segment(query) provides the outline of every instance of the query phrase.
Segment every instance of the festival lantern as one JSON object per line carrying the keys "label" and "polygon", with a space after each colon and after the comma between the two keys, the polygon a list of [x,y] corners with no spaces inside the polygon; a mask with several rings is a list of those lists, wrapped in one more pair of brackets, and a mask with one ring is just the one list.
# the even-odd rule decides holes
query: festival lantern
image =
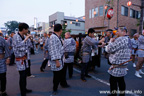
{"label": "festival lantern", "polygon": [[113,8],[112,8],[108,9],[108,10],[106,15],[108,19],[111,19],[112,18],[114,13]]}

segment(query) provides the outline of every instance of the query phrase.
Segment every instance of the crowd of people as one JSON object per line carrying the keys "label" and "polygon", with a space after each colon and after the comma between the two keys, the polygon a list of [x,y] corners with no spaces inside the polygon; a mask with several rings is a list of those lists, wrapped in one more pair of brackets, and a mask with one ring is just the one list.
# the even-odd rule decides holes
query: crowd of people
{"label": "crowd of people", "polygon": [[[37,36],[33,38],[33,37],[28,30],[29,26],[25,23],[19,23],[19,32],[15,34],[13,31],[10,35],[10,38],[6,41],[3,37],[2,33],[0,33],[0,81],[1,87],[0,94],[3,96],[7,96],[6,89],[6,66],[8,63],[11,67],[14,64],[16,64],[19,74],[19,83],[21,96],[26,96],[26,93],[30,93],[33,91],[26,88],[27,82],[27,77],[36,77],[31,74],[31,67],[30,54],[38,53],[39,47],[44,51],[44,58],[39,71],[44,72],[46,65],[50,66],[53,73],[53,95],[57,94],[59,84],[64,88],[68,88],[71,86],[67,82],[66,78],[67,68],[68,70],[69,79],[73,77],[73,66],[75,62],[75,57],[77,53],[81,61],[81,73],[80,78],[83,82],[87,82],[86,78],[92,78],[88,73],[89,68],[93,60],[92,56],[97,52],[97,48],[100,47],[103,49],[104,56],[107,58],[107,62],[110,66],[108,72],[110,75],[109,81],[110,83],[110,89],[111,93],[110,96],[117,96],[117,91],[119,88],[120,96],[125,96],[126,85],[124,78],[128,71],[127,66],[128,66],[128,62],[133,61],[133,67],[136,67],[135,77],[142,78],[141,74],[144,74],[142,68],[144,61],[144,30],[141,35],[137,33],[133,35],[132,39],[127,35],[128,33],[126,27],[114,29],[118,31],[115,34],[112,29],[106,30],[106,36],[102,36],[101,38],[95,38],[95,31],[92,27],[88,30],[88,34],[82,41],[82,48],[77,48],[79,42],[70,36],[70,32],[65,32],[65,39],[61,38],[62,30],[62,24],[54,24],[54,32],[49,32],[49,36],[45,32],[42,38]],[[135,64],[135,58],[139,59],[138,60],[137,64]]]}

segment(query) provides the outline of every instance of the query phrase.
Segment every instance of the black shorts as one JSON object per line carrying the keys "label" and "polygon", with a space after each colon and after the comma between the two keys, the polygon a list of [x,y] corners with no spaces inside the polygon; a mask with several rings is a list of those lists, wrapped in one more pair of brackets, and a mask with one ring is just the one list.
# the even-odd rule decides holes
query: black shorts
{"label": "black shorts", "polygon": [[39,45],[39,43],[36,43],[36,45]]}
{"label": "black shorts", "polygon": [[40,44],[40,47],[43,47],[43,44]]}

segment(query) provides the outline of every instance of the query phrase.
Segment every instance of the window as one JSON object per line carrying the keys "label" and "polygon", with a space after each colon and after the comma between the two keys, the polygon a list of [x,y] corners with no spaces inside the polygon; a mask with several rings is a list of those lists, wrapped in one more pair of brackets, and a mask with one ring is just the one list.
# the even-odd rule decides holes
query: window
{"label": "window", "polygon": [[76,26],[80,26],[80,23],[75,23]]}
{"label": "window", "polygon": [[121,7],[121,14],[124,16],[128,16],[128,7],[122,6]]}
{"label": "window", "polygon": [[92,9],[92,18],[94,18],[94,9]]}
{"label": "window", "polygon": [[98,7],[96,7],[95,10],[96,14],[95,15],[96,18],[98,15]]}
{"label": "window", "polygon": [[130,17],[132,17],[132,12],[134,11],[130,9]]}
{"label": "window", "polygon": [[99,9],[99,16],[103,16],[103,6],[100,6]]}
{"label": "window", "polygon": [[67,21],[63,21],[63,24],[67,24]]}
{"label": "window", "polygon": [[136,19],[139,19],[140,17],[140,12],[138,11],[136,11]]}
{"label": "window", "polygon": [[72,24],[75,24],[75,22],[72,22]]}
{"label": "window", "polygon": [[136,18],[136,11],[132,9],[130,9],[130,17],[132,18]]}
{"label": "window", "polygon": [[53,22],[50,22],[50,27],[53,27],[55,25],[55,21],[51,21]]}
{"label": "window", "polygon": [[138,19],[139,12],[137,10],[136,13],[136,19]]}
{"label": "window", "polygon": [[142,13],[138,12],[138,18],[140,18],[141,14]]}
{"label": "window", "polygon": [[130,9],[130,17],[133,18],[139,19],[140,17],[140,12],[133,9]]}
{"label": "window", "polygon": [[89,18],[91,18],[91,10],[89,10]]}

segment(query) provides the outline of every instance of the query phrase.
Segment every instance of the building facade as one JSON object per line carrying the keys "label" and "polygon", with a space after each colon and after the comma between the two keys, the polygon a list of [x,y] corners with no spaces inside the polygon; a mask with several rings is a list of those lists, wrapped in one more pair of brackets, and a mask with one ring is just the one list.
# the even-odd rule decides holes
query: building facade
{"label": "building facade", "polygon": [[67,27],[66,28],[66,30],[71,30],[71,34],[77,34],[81,33],[84,34],[85,32],[85,19],[84,21],[83,17],[79,17],[77,18],[73,17],[65,16],[63,12],[57,12],[49,16],[49,31],[53,31],[53,28],[55,24],[59,24],[58,23],[63,25],[64,23]]}
{"label": "building facade", "polygon": [[[138,20],[140,17],[140,8],[136,6],[130,5],[132,6],[127,6],[127,2],[130,0],[85,0],[85,28],[86,32],[89,28],[94,28],[97,33],[102,34],[106,29],[111,28],[109,29],[114,29],[114,27],[126,27],[128,30],[130,36],[131,36],[135,33],[139,31],[139,27],[137,26],[138,22]],[[108,5],[112,7],[114,11],[114,13],[113,17],[109,20],[107,18],[105,14],[105,6]],[[131,0],[132,4],[141,5],[141,0]],[[110,1],[110,3],[107,2]]]}
{"label": "building facade", "polygon": [[49,31],[49,23],[43,22],[38,22],[36,25],[38,26],[34,27],[36,26],[34,25],[30,26],[29,29],[31,33],[31,34],[35,35],[36,34],[42,36],[43,36],[44,31],[45,32],[48,33]]}
{"label": "building facade", "polygon": [[4,33],[3,34],[3,36],[8,36],[7,28],[3,27],[0,27],[0,32]]}

